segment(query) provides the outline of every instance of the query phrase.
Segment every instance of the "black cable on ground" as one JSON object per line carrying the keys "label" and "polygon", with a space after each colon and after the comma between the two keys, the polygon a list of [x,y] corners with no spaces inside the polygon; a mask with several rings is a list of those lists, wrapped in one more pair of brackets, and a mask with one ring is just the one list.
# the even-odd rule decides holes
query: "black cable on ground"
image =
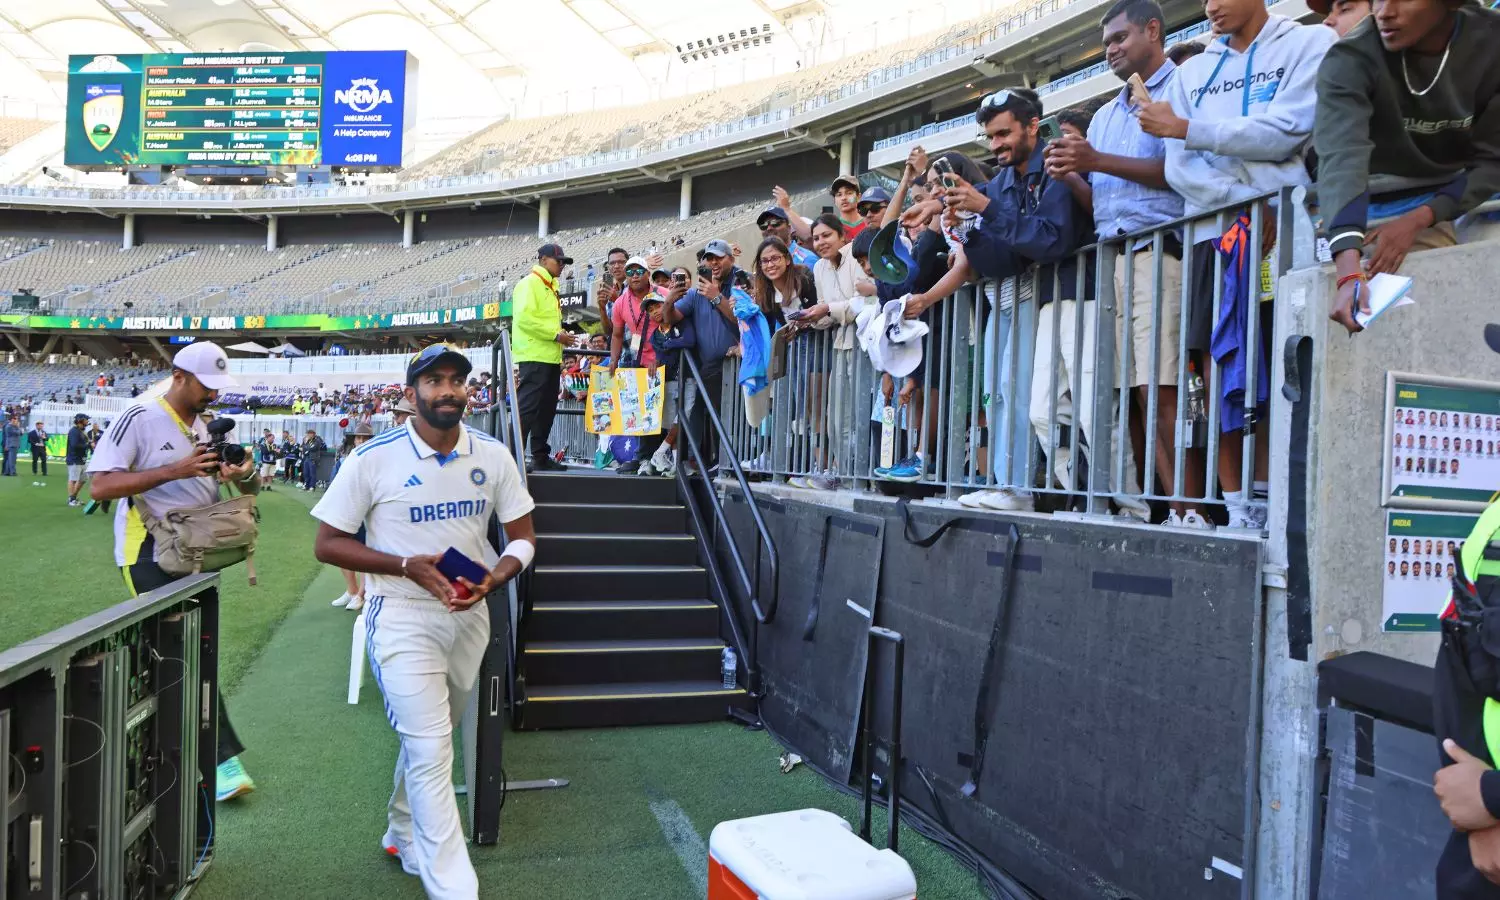
{"label": "black cable on ground", "polygon": [[[931,794],[934,807],[942,817],[942,822],[921,810],[909,805],[902,805],[901,822],[910,826],[912,830],[944,849],[983,882],[991,897],[997,900],[1039,900],[1036,895],[1003,870],[983,858],[976,849],[952,833],[946,825],[941,803],[925,771],[918,766],[913,767]],[[841,782],[804,757],[802,763],[829,783],[834,789],[847,796],[860,797],[862,792],[847,784]],[[802,754],[772,729],[761,715],[761,722],[765,732],[786,750]]]}

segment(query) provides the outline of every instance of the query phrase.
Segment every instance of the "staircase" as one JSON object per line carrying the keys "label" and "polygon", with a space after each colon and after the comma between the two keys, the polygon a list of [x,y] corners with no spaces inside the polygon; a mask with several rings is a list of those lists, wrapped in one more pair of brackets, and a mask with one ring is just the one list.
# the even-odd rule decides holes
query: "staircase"
{"label": "staircase", "polygon": [[541,729],[702,722],[724,719],[730,709],[751,705],[744,688],[724,689],[721,676],[720,610],[709,594],[707,572],[700,564],[697,541],[688,531],[688,513],[678,500],[675,480],[607,475],[532,474],[527,483],[537,506],[532,518],[539,538],[536,564],[529,583],[530,613],[522,625],[518,672],[524,683],[524,702],[518,706],[518,728]]}

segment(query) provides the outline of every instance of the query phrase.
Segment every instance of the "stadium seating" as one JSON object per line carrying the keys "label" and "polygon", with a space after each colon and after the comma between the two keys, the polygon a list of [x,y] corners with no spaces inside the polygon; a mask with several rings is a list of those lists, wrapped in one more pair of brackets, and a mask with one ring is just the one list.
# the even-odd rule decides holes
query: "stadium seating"
{"label": "stadium seating", "polygon": [[[736,124],[755,116],[768,123],[856,92],[937,63],[974,46],[989,31],[1030,13],[1028,5],[1022,4],[974,18],[940,32],[925,34],[804,69],[791,76],[781,75],[643,104],[572,115],[507,120],[491,125],[405,172],[406,179],[479,175],[490,172],[512,175],[566,158],[587,159],[590,155],[629,150],[644,152],[682,147],[734,131]],[[1031,6],[1056,8],[1061,0],[1048,0]]]}
{"label": "stadium seating", "polygon": [[[128,309],[136,315],[330,312],[352,315],[425,309],[471,295],[475,303],[494,299],[530,270],[539,239],[527,234],[426,241],[405,249],[389,244],[293,245],[270,252],[255,244],[149,244],[124,251],[108,240],[43,240],[16,236],[0,238],[0,297],[27,287],[45,300],[50,311],[118,315]],[[685,249],[697,249],[709,240],[753,222],[766,200],[703,211],[683,221],[671,214],[623,224],[564,230],[547,237],[563,245],[575,260],[573,277],[583,279],[589,262],[600,269],[610,247],[622,246],[634,253],[673,252],[680,237]],[[823,193],[813,191],[792,198],[802,208]]]}
{"label": "stadium seating", "polygon": [[0,406],[19,402],[28,397],[37,403],[45,401],[54,393],[61,397],[71,394],[93,393],[95,381],[100,374],[116,376],[116,386],[104,391],[111,396],[128,396],[132,383],[144,389],[161,375],[160,369],[66,363],[13,362],[0,366]]}
{"label": "stadium seating", "polygon": [[18,144],[54,124],[54,122],[39,119],[23,118],[7,118],[0,118],[0,153],[4,153]]}

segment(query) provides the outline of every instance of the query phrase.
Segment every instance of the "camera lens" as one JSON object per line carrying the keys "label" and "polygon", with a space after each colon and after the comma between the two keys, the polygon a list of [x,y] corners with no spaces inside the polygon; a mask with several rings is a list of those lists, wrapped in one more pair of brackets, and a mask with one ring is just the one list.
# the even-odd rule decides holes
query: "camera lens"
{"label": "camera lens", "polygon": [[245,449],[238,444],[226,443],[219,448],[219,454],[222,461],[227,464],[233,466],[237,466],[243,464],[247,456]]}

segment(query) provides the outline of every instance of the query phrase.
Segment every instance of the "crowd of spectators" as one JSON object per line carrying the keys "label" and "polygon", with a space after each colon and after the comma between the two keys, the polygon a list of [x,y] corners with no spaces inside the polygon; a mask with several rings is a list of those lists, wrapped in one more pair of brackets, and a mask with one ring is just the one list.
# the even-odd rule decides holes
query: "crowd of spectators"
{"label": "crowd of spectators", "polygon": [[[791,367],[794,431],[814,437],[810,470],[791,485],[830,490],[858,475],[829,409],[835,383],[869,349],[880,400],[898,407],[903,452],[875,477],[915,482],[929,474],[939,419],[937,381],[923,376],[945,362],[943,301],[968,282],[981,284],[975,347],[984,400],[965,411],[982,482],[960,500],[968,507],[1032,510],[1038,491],[1080,491],[1092,444],[1108,428],[1124,454],[1112,500],[1122,514],[1189,528],[1265,528],[1266,422],[1253,411],[1266,399],[1272,304],[1255,276],[1277,240],[1276,191],[1320,183],[1322,221],[1339,275],[1339,299],[1329,316],[1357,333],[1369,276],[1399,272],[1408,253],[1458,242],[1454,221],[1500,191],[1500,101],[1483,49],[1500,36],[1500,13],[1456,0],[1420,0],[1373,9],[1362,0],[1311,3],[1325,22],[1305,25],[1270,13],[1261,0],[1208,0],[1213,35],[1206,45],[1164,46],[1164,16],[1154,0],[1118,0],[1102,18],[1100,36],[1108,64],[1123,86],[1103,104],[1049,111],[1029,88],[1001,88],[985,97],[975,112],[993,161],[912,150],[894,193],[842,175],[830,185],[828,211],[811,219],[798,214],[778,186],[757,221],[764,240],[749,255],[720,239],[706,243],[697,272],[666,269],[643,248],[611,250],[595,283],[608,361],[579,358],[568,363],[559,395],[579,399],[591,365],[650,365],[661,332],[686,326],[713,404],[726,357],[743,354],[740,382],[753,394],[748,360],[763,353],[756,322],[792,346],[810,331],[827,333]],[[1106,243],[1115,250],[1116,342],[1130,360],[1125,418],[1094,422],[1096,297],[1094,253]],[[1199,446],[1179,447],[1179,389],[1204,393],[1222,428],[1213,460]],[[884,365],[874,350],[900,331],[932,335],[918,367]],[[1374,175],[1420,175],[1436,186],[1371,198]],[[689,397],[688,424],[713,458],[695,393]],[[1247,365],[1255,366],[1259,385],[1245,385]],[[887,316],[886,340],[869,321]],[[1142,496],[1170,498],[1154,512]],[[1218,490],[1205,488],[1211,466]]]}

